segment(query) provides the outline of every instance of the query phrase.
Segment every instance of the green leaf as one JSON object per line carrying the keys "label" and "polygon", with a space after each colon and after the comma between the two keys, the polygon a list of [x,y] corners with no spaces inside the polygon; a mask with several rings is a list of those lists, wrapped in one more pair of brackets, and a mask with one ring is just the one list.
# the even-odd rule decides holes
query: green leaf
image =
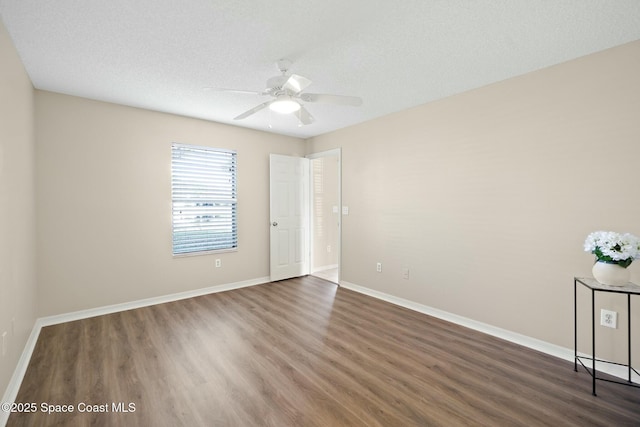
{"label": "green leaf", "polygon": [[629,259],[619,261],[618,264],[624,268],[626,268],[631,264],[633,260],[632,258],[627,258]]}

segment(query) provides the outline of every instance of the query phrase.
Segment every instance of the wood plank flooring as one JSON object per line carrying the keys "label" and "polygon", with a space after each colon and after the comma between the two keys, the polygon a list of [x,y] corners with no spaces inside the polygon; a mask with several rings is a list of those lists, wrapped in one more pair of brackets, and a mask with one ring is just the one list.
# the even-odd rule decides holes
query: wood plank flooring
{"label": "wood plank flooring", "polygon": [[[573,364],[526,348],[338,287],[316,277],[304,277],[189,299],[47,327],[42,330],[16,401],[38,404],[36,413],[12,413],[7,426],[458,426],[640,426],[640,389],[599,382],[598,397],[592,397],[590,376],[584,371],[574,372]],[[42,413],[42,405],[74,405],[73,413]],[[86,412],[87,406],[91,409],[109,412]]]}

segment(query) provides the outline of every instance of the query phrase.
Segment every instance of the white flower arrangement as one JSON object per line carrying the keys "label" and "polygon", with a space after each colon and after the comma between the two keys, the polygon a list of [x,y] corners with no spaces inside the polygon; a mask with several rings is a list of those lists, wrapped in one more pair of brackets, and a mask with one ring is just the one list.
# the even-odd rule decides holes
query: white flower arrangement
{"label": "white flower arrangement", "polygon": [[628,267],[634,259],[640,259],[640,239],[632,234],[628,233],[621,234],[616,232],[604,231],[598,231],[590,233],[584,242],[584,250],[595,254],[597,261],[619,265],[624,268]]}

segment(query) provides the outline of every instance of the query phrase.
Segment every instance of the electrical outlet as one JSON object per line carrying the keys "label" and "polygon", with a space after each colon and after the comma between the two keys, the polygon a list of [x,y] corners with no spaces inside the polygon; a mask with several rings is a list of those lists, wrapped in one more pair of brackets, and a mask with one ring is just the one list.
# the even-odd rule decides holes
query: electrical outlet
{"label": "electrical outlet", "polygon": [[8,346],[7,339],[7,333],[6,331],[2,333],[2,356],[5,356],[7,351],[7,344]]}
{"label": "electrical outlet", "polygon": [[221,259],[216,259],[215,262],[215,266],[216,268],[220,268],[221,266]]}
{"label": "electrical outlet", "polygon": [[402,270],[402,277],[405,279],[409,279],[409,269],[408,267],[404,267]]}
{"label": "electrical outlet", "polygon": [[603,309],[601,309],[601,325],[607,327],[613,328],[617,328],[617,312]]}
{"label": "electrical outlet", "polygon": [[379,261],[376,265],[376,270],[377,272],[381,272],[382,270],[382,265]]}

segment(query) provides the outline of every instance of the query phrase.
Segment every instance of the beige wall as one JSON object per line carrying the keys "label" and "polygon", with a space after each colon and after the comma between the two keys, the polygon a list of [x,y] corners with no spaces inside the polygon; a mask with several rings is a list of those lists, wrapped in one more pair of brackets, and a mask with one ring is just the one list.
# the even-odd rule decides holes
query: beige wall
{"label": "beige wall", "polygon": [[[269,189],[268,178],[269,153],[301,155],[305,152],[303,140],[208,122],[36,90],[36,119],[37,163],[39,315],[50,315],[265,277],[269,275]],[[171,241],[170,143],[175,142],[238,150],[238,186],[239,248],[237,252],[201,256],[172,258]],[[222,259],[222,268],[214,268],[215,258]]]}
{"label": "beige wall", "polygon": [[[7,331],[7,352],[5,356],[0,355],[0,397],[5,391],[35,321],[36,291],[35,264],[36,260],[35,239],[34,143],[33,124],[34,111],[33,102],[33,87],[3,25],[0,20],[0,336]],[[12,319],[15,319],[15,326],[12,331]]]}
{"label": "beige wall", "polygon": [[[638,195],[640,147],[640,45],[639,41],[308,140],[309,153],[342,147],[343,204],[349,206],[349,215],[343,218],[342,279],[346,281],[569,348],[573,348],[573,276],[589,276],[593,258],[581,249],[587,233],[600,229],[632,232],[640,236],[640,199]],[[625,330],[597,329],[614,359],[626,356]],[[598,303],[620,312],[619,322],[626,323],[626,299],[598,296]],[[640,283],[640,260],[630,266],[633,281]],[[640,330],[640,308],[637,301],[632,319],[636,331]],[[402,279],[401,268],[410,267],[410,280]],[[586,341],[589,325],[585,323],[580,336]],[[375,273],[376,261],[383,263],[383,273]],[[640,363],[640,346],[636,346],[636,363]]]}

